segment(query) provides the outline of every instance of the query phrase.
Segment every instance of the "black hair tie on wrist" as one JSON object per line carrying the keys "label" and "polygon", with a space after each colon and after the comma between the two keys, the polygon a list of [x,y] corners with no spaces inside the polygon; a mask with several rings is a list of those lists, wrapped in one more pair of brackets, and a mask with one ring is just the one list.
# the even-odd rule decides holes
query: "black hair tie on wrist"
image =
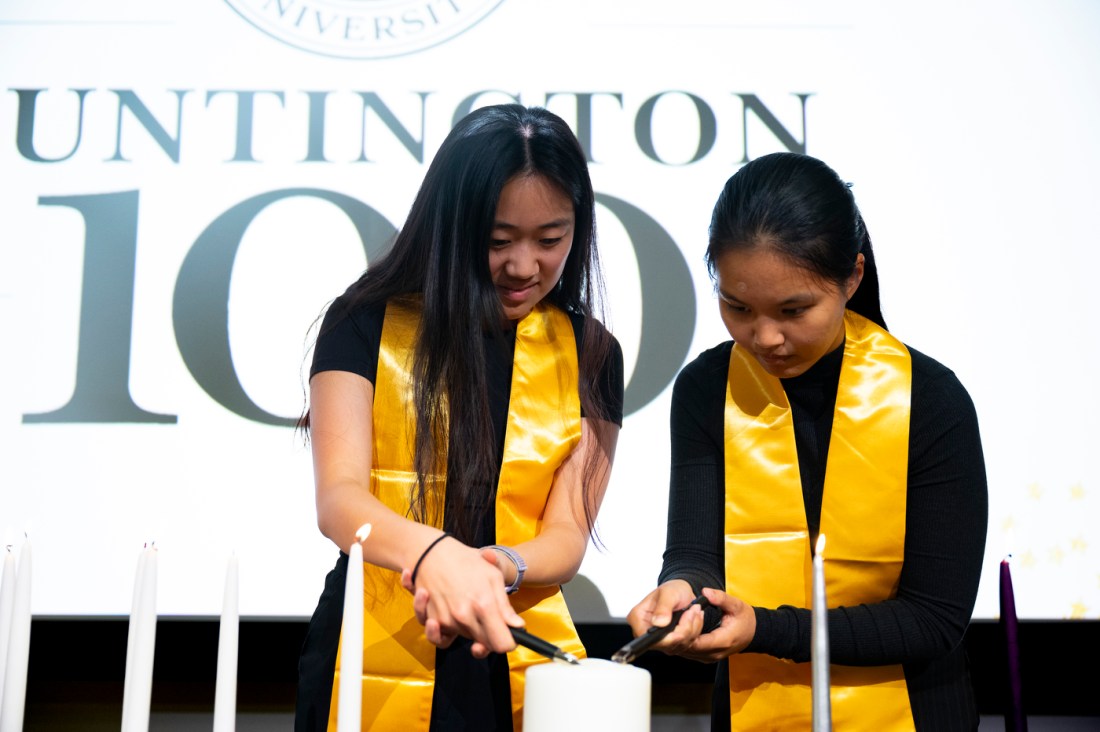
{"label": "black hair tie on wrist", "polygon": [[449,532],[444,532],[428,545],[426,549],[422,553],[415,564],[411,574],[411,583],[415,589],[416,580],[420,566],[427,554],[439,543],[444,539],[452,536]]}

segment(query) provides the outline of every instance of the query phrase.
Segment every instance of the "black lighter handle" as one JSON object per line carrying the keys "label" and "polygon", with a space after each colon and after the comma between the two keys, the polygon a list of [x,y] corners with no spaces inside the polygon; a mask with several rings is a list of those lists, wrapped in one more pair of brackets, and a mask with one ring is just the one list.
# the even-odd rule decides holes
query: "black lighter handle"
{"label": "black lighter handle", "polygon": [[669,621],[665,626],[652,626],[646,632],[632,640],[611,656],[611,660],[620,663],[630,663],[668,635],[677,625],[682,615],[691,607],[697,605],[704,609],[709,606],[709,602],[704,595],[699,595],[687,606],[673,612]]}
{"label": "black lighter handle", "polygon": [[573,664],[579,663],[574,655],[543,639],[520,628],[510,628],[514,640],[518,644],[552,659],[558,659]]}

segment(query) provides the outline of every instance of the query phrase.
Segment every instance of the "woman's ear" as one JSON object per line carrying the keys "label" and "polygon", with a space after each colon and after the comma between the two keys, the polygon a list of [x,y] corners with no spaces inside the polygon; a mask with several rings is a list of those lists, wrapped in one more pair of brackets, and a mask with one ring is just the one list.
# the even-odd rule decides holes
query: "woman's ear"
{"label": "woman's ear", "polygon": [[854,269],[847,282],[846,287],[846,296],[849,301],[857,290],[862,280],[864,274],[865,258],[862,253],[858,253]]}

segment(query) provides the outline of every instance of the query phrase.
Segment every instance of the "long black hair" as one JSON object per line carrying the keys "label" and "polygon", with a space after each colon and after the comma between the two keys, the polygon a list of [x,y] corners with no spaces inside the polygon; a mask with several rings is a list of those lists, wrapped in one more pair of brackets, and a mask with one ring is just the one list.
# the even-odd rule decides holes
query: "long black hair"
{"label": "long black hair", "polygon": [[860,285],[847,304],[847,308],[886,328],[880,305],[878,276],[870,238],[849,186],[825,163],[808,155],[793,153],[773,153],[749,162],[728,179],[713,211],[706,260],[711,276],[715,277],[718,258],[727,251],[767,245],[823,280],[843,287],[854,271],[858,254],[864,254],[864,274]]}
{"label": "long black hair", "polygon": [[[511,104],[486,107],[471,112],[454,126],[433,158],[406,220],[389,251],[367,269],[339,300],[347,311],[413,294],[421,299],[422,317],[413,355],[414,407],[416,416],[415,465],[418,481],[410,500],[410,513],[417,521],[433,521],[442,509],[442,497],[433,493],[431,477],[447,468],[447,506],[459,538],[469,539],[482,516],[470,515],[470,505],[492,507],[483,500],[469,500],[496,483],[498,456],[494,453],[483,344],[485,332],[500,336],[505,314],[489,273],[488,252],[500,194],[506,183],[520,175],[538,176],[557,188],[572,201],[575,219],[572,245],[561,278],[546,299],[563,311],[593,319],[602,314],[603,289],[595,238],[595,198],[583,149],[565,121],[545,109]],[[601,324],[587,319],[579,369],[581,407],[587,417],[607,418],[608,411],[594,382],[611,353],[611,336]],[[598,462],[593,451],[584,471],[585,515],[589,530],[594,529],[595,507],[589,492]]]}

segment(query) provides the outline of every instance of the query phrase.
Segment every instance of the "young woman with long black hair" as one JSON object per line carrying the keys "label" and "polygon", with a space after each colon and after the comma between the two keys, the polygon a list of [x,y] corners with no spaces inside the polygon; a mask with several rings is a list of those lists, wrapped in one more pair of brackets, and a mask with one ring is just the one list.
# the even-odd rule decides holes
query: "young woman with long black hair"
{"label": "young woman with long black hair", "polygon": [[366,522],[373,526],[364,548],[365,647],[338,651],[363,653],[363,729],[511,729],[523,699],[523,669],[546,659],[514,644],[509,628],[520,625],[576,654],[584,655],[558,586],[575,576],[584,554],[608,480],[622,414],[622,354],[615,340],[595,316],[601,294],[594,219],[594,196],[583,150],[564,121],[544,109],[502,105],[476,110],[458,122],[437,151],[394,246],[330,306],[320,329],[311,370],[308,424],[314,460],[319,527],[342,551],[314,613],[301,658],[296,730],[326,729],[335,714],[336,675],[344,578],[355,531]]}

